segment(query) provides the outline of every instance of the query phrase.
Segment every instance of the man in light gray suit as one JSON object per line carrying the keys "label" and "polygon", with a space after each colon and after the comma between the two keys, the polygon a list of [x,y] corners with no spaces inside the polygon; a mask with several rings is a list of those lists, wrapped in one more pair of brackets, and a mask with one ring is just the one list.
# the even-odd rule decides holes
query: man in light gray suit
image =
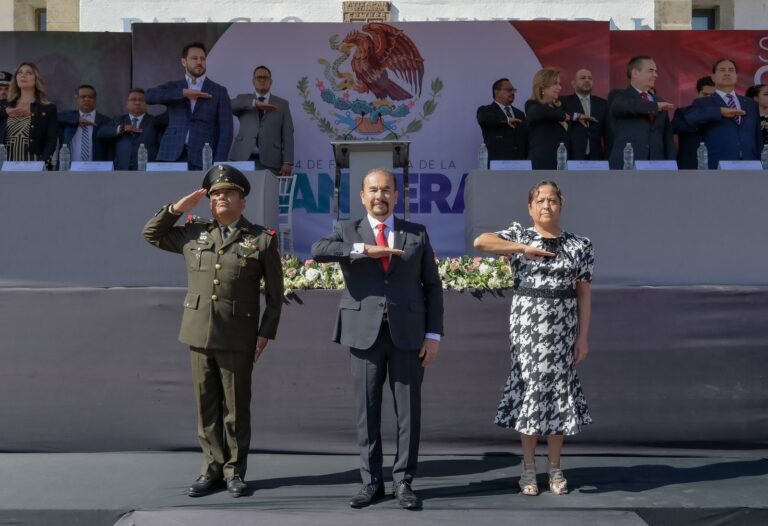
{"label": "man in light gray suit", "polygon": [[417,467],[420,432],[421,386],[425,367],[436,359],[443,326],[443,306],[442,285],[425,226],[397,219],[392,215],[398,198],[395,177],[388,171],[377,169],[366,174],[360,196],[368,215],[358,220],[338,221],[333,233],[312,245],[312,255],[318,262],[339,262],[347,288],[342,293],[333,340],[350,347],[353,384],[356,408],[358,442],[360,449],[360,469],[363,485],[349,503],[354,508],[364,507],[384,497],[383,462],[380,428],[382,392],[387,373],[394,401],[397,424],[397,446],[393,469],[393,494],[404,509],[416,509],[421,505],[410,487]]}
{"label": "man in light gray suit", "polygon": [[277,175],[290,176],[292,172],[294,145],[293,140],[293,125],[288,101],[271,94],[272,79],[270,70],[265,66],[257,66],[253,73],[254,94],[242,94],[232,99],[232,113],[239,118],[240,127],[230,153],[230,160],[237,161],[253,160],[257,170],[268,169]]}

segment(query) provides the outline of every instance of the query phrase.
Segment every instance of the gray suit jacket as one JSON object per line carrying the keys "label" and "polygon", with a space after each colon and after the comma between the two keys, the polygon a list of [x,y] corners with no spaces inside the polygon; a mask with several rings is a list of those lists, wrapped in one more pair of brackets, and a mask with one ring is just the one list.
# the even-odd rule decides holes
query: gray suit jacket
{"label": "gray suit jacket", "polygon": [[393,256],[386,275],[378,259],[364,257],[354,260],[349,257],[355,243],[376,244],[374,233],[366,217],[359,219],[338,222],[333,233],[316,242],[312,247],[312,255],[318,262],[339,262],[346,284],[340,303],[333,340],[344,345],[360,349],[367,349],[374,345],[380,329],[386,303],[392,341],[398,349],[412,350],[421,348],[426,333],[443,334],[443,301],[442,286],[433,250],[424,226],[395,218],[394,246],[405,251],[402,257]]}
{"label": "gray suit jacket", "polygon": [[293,140],[293,125],[288,101],[274,95],[270,95],[269,103],[277,107],[277,111],[265,112],[263,118],[259,119],[257,109],[253,107],[254,94],[241,94],[232,100],[232,113],[239,118],[240,128],[237,136],[234,141],[230,154],[230,160],[237,161],[245,161],[249,158],[258,139],[260,160],[263,165],[274,170],[279,169],[283,163],[293,164],[294,147]]}
{"label": "gray suit jacket", "polygon": [[[640,94],[630,85],[627,89],[619,92],[611,99],[609,111],[611,120],[612,146],[609,156],[609,162],[611,169],[623,169],[623,151],[627,143],[632,143],[635,160],[674,160],[676,155],[669,116],[667,112],[658,110],[657,102],[665,102],[662,98],[655,96],[654,101],[644,102]],[[652,125],[648,116],[655,114],[655,120]]]}

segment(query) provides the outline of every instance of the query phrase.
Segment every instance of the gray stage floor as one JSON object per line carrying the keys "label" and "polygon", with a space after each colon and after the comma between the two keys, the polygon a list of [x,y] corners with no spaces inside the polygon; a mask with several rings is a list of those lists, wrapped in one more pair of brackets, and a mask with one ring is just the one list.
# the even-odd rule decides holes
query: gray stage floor
{"label": "gray stage floor", "polygon": [[[355,456],[321,455],[251,454],[248,478],[250,495],[234,500],[224,492],[197,499],[188,498],[183,491],[196,476],[201,455],[194,452],[139,452],[133,453],[49,454],[0,454],[0,525],[112,525],[131,510],[140,510],[122,519],[120,526],[239,524],[281,526],[298,524],[375,525],[407,520],[410,524],[470,524],[477,526],[524,523],[572,525],[715,524],[768,524],[768,460],[744,455],[712,457],[568,456],[563,463],[572,491],[568,496],[555,496],[546,491],[537,497],[525,497],[518,492],[519,456],[422,456],[419,479],[413,486],[423,500],[422,512],[400,511],[392,499],[362,510],[348,509],[347,500],[359,488]],[[546,485],[546,476],[540,475],[540,485]],[[539,459],[541,473],[545,463]]]}

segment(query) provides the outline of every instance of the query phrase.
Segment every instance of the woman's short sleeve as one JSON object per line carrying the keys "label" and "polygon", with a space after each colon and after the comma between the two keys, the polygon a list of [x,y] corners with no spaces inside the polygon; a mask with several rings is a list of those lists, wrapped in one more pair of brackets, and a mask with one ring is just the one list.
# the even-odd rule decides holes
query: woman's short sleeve
{"label": "woman's short sleeve", "polygon": [[586,282],[591,282],[592,280],[594,265],[594,251],[592,243],[589,239],[583,237],[583,248],[580,259],[577,277],[577,281]]}
{"label": "woman's short sleeve", "polygon": [[505,240],[513,242],[519,242],[523,229],[521,223],[513,222],[507,229],[495,232],[497,236]]}

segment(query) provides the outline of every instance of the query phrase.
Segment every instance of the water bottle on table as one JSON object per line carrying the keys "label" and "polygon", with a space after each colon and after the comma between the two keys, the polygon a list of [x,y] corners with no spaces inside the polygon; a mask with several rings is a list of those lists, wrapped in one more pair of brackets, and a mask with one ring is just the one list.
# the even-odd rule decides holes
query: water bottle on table
{"label": "water bottle on table", "polygon": [[768,170],[768,144],[765,144],[761,152],[761,161],[762,167],[764,170]]}
{"label": "water bottle on table", "polygon": [[146,171],[147,167],[148,157],[148,153],[145,146],[142,142],[138,148],[137,155],[137,171]]}
{"label": "water bottle on table", "polygon": [[211,147],[209,143],[205,143],[202,152],[202,167],[203,171],[208,171],[212,166],[212,151]]}
{"label": "water bottle on table", "polygon": [[700,144],[697,150],[697,164],[698,170],[709,170],[708,155],[708,151],[706,146],[704,142],[700,142]]}
{"label": "water bottle on table", "polygon": [[71,154],[67,144],[62,144],[59,150],[58,159],[58,171],[69,171],[71,166]]}
{"label": "water bottle on table", "polygon": [[632,170],[634,167],[634,151],[631,143],[628,142],[625,147],[623,151],[623,170]]}
{"label": "water bottle on table", "polygon": [[567,164],[567,149],[564,143],[562,141],[558,147],[556,156],[557,164],[557,170],[566,170]]}
{"label": "water bottle on table", "polygon": [[478,157],[478,168],[482,170],[487,170],[489,167],[489,163],[488,150],[485,143],[481,143],[479,150]]}
{"label": "water bottle on table", "polygon": [[0,168],[1,170],[4,163],[7,159],[7,150],[5,146],[5,145],[0,143]]}

